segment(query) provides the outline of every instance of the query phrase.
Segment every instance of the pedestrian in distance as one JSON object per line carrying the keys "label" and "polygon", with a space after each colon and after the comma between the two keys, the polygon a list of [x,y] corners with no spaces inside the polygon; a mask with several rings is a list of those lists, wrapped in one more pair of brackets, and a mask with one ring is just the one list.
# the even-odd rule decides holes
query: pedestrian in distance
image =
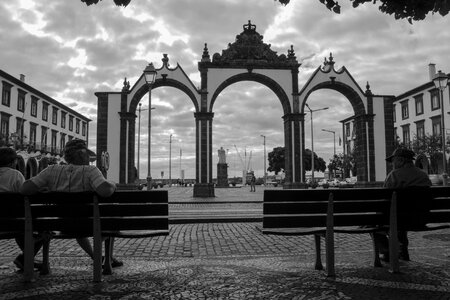
{"label": "pedestrian in distance", "polygon": [[250,182],[251,189],[250,192],[256,192],[255,186],[256,180],[256,176],[255,178],[254,174],[252,174]]}
{"label": "pedestrian in distance", "polygon": [[[0,193],[3,192],[19,193],[21,187],[25,180],[23,174],[19,171],[15,169],[18,157],[15,150],[11,148],[7,147],[0,147]],[[24,237],[20,236],[15,238],[17,244],[22,251],[13,261],[17,268],[22,272],[24,268],[24,257],[23,253],[24,247]],[[38,253],[42,246],[43,242],[38,233],[33,234],[34,238],[34,256]],[[34,266],[39,269],[42,267],[42,263],[35,262]]]}
{"label": "pedestrian in distance", "polygon": [[[95,166],[89,164],[89,160],[90,156],[95,156],[94,152],[88,149],[85,141],[80,139],[74,139],[66,143],[64,150],[64,158],[68,164],[64,165],[50,165],[36,176],[31,178],[24,183],[21,189],[21,193],[25,195],[31,195],[36,193],[45,191],[52,192],[76,192],[93,191],[102,197],[110,197],[114,192],[117,186],[114,182],[106,180],[100,170]],[[93,259],[94,257],[93,249],[88,238],[77,238],[76,240],[82,249]],[[124,264],[113,257],[112,260],[112,267],[118,267]],[[113,238],[111,238],[111,247],[113,247]]]}
{"label": "pedestrian in distance", "polygon": [[[414,166],[413,161],[415,156],[414,152],[408,149],[400,147],[395,150],[392,155],[386,158],[386,161],[392,163],[393,169],[387,176],[384,183],[384,187],[388,188],[399,189],[419,187],[430,187],[432,184],[427,174],[421,169]],[[388,235],[381,233],[375,233],[373,236],[375,242],[378,246],[382,255],[382,260],[389,261],[389,252]],[[408,248],[409,240],[408,242],[407,231],[399,230],[398,233],[398,237],[400,249],[399,254],[399,258],[406,261],[410,260]]]}

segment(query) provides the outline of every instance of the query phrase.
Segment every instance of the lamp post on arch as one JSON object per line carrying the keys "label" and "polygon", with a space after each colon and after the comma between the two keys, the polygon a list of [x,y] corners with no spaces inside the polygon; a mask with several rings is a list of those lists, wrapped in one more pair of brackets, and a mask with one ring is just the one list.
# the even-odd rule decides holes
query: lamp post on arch
{"label": "lamp post on arch", "polygon": [[152,188],[151,165],[151,111],[155,108],[152,108],[151,103],[151,92],[152,86],[155,81],[156,75],[157,73],[152,63],[148,63],[150,64],[145,68],[144,73],[144,77],[149,89],[148,96],[149,94],[149,104],[148,108],[149,114],[148,119],[149,117],[148,124],[148,162],[147,183],[147,190],[150,190]]}

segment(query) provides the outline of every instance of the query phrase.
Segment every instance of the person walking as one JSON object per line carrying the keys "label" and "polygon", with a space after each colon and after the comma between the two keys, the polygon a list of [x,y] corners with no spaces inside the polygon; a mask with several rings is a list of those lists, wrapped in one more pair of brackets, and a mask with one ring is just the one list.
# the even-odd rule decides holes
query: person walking
{"label": "person walking", "polygon": [[[421,169],[414,166],[413,162],[415,155],[414,151],[401,147],[395,150],[392,155],[386,158],[386,161],[392,163],[393,169],[387,176],[384,183],[385,188],[401,189],[415,187],[430,187],[432,184],[427,174]],[[373,236],[376,244],[378,245],[384,261],[389,261],[389,255],[388,236],[383,233],[375,233]],[[398,237],[400,249],[399,258],[406,261],[410,260],[408,248],[409,240],[408,242],[407,231],[399,230],[398,233]]]}
{"label": "person walking", "polygon": [[250,182],[251,188],[250,192],[256,192],[255,186],[256,182],[256,178],[254,174],[252,174]]}
{"label": "person walking", "polygon": [[[117,186],[114,182],[106,180],[100,170],[95,166],[89,164],[89,158],[96,154],[88,149],[85,141],[80,139],[74,139],[66,143],[64,150],[64,158],[68,164],[65,165],[57,164],[49,166],[37,175],[24,182],[20,192],[25,195],[31,195],[42,191],[57,192],[74,192],[93,191],[102,197],[110,197],[114,192]],[[88,238],[76,238],[79,245],[91,258],[94,258],[93,250]],[[112,267],[118,267],[124,264],[113,257],[112,260]],[[113,241],[111,237],[111,248]]]}

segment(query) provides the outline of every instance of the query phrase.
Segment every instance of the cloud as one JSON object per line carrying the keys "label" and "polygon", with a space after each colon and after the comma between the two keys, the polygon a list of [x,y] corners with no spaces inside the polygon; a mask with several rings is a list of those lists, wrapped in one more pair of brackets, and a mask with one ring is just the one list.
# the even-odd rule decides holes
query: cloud
{"label": "cloud", "polygon": [[[97,99],[94,93],[101,91],[120,91],[125,77],[133,85],[149,62],[153,62],[158,69],[161,65],[162,53],[168,53],[171,68],[180,65],[196,86],[200,84],[198,65],[206,42],[211,56],[227,48],[228,43],[232,43],[249,19],[257,26],[257,30],[278,54],[286,54],[292,44],[301,66],[298,73],[300,90],[313,73],[332,52],[337,70],[344,65],[364,91],[367,81],[373,93],[379,95],[397,95],[428,81],[428,63],[436,63],[438,69],[449,72],[448,50],[450,46],[448,31],[435,29],[448,27],[448,20],[435,14],[424,21],[410,24],[379,12],[376,5],[362,5],[354,10],[348,0],[340,4],[343,12],[339,15],[333,14],[318,1],[292,1],[287,7],[270,0],[228,1],[200,0],[132,1],[126,8],[118,7],[106,0],[88,7],[79,1],[42,1],[1,1],[0,6],[0,68],[16,77],[24,73],[28,84],[92,119],[89,134],[91,147],[95,148]],[[213,151],[221,147],[229,150],[229,173],[239,175],[240,163],[234,144],[243,154],[245,149],[252,152],[253,169],[262,177],[263,159],[262,135],[266,135],[267,151],[284,144],[283,113],[280,102],[271,90],[257,82],[240,82],[229,86],[218,96],[214,105],[213,134]],[[183,152],[181,166],[189,178],[195,178],[195,121],[192,102],[183,92],[173,88],[161,87],[152,91],[152,106],[157,107],[152,113],[152,167],[157,178],[163,170],[168,177],[169,137],[173,133],[173,160],[179,159],[179,147]],[[352,115],[353,110],[348,100],[336,91],[318,90],[307,99],[312,108],[329,106],[328,110],[314,116],[314,148],[327,162],[333,151],[333,136],[320,129],[341,130],[341,120]],[[141,177],[145,178],[147,165],[148,110],[141,113]],[[310,145],[309,120],[306,120],[305,142]],[[213,152],[213,173],[218,158]],[[148,100],[145,96],[141,101],[145,108]],[[178,161],[173,167],[173,174],[179,168]]]}

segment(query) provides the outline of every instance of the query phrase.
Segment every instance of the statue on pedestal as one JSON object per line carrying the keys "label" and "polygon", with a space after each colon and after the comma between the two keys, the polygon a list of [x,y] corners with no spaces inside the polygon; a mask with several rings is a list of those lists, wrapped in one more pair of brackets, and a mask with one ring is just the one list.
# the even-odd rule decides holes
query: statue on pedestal
{"label": "statue on pedestal", "polygon": [[226,164],[226,155],[225,151],[222,146],[220,149],[218,149],[219,162],[217,163],[222,164]]}
{"label": "statue on pedestal", "polygon": [[226,162],[226,153],[222,146],[218,151],[219,161],[217,165],[217,187],[228,187],[227,163]]}

